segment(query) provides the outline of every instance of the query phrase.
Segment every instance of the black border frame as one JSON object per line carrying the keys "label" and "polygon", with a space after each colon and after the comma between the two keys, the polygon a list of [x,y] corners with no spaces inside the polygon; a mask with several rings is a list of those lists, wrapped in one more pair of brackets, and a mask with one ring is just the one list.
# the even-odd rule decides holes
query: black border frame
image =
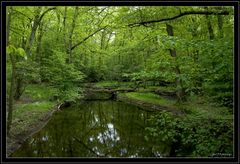
{"label": "black border frame", "polygon": [[[238,1],[224,1],[220,0],[216,1],[176,1],[172,0],[168,1],[143,1],[145,0],[131,1],[122,0],[120,1],[101,1],[103,0],[95,1],[59,1],[55,0],[49,1],[15,1],[9,0],[7,1],[1,1],[1,51],[1,107],[1,162],[40,162],[103,162],[179,162],[212,162],[217,163],[221,162],[226,163],[239,163],[240,154],[239,149],[239,137],[239,113],[238,109],[240,108],[239,87],[239,81],[240,77],[239,72],[239,67],[240,63],[239,59],[239,20],[240,12],[239,14],[240,7]],[[234,42],[234,144],[234,158],[186,158],[182,157],[163,158],[12,158],[6,157],[6,137],[6,86],[6,43],[6,34],[5,30],[6,18],[6,6],[70,6],[172,6],[170,5],[179,6],[234,6],[234,35],[235,33]]]}

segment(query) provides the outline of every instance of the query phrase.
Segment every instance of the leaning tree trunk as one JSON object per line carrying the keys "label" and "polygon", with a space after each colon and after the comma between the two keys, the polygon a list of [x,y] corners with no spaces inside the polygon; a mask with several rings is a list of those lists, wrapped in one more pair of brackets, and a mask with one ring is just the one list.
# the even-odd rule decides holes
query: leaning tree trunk
{"label": "leaning tree trunk", "polygon": [[32,47],[35,36],[35,34],[37,30],[38,26],[40,22],[40,19],[41,7],[37,7],[37,10],[35,11],[35,15],[34,19],[33,24],[29,38],[25,49],[26,51],[26,53],[29,57],[31,53],[31,47]]}
{"label": "leaning tree trunk", "polygon": [[41,15],[42,7],[37,7],[37,10],[36,8],[34,19],[33,24],[30,35],[28,39],[28,42],[27,42],[25,50],[27,55],[30,56],[31,52],[31,50],[35,37],[36,32],[40,24],[42,19],[43,19],[44,15],[50,11],[56,9],[55,7],[46,9]]}
{"label": "leaning tree trunk", "polygon": [[[182,101],[185,94],[185,92],[182,85],[182,80],[180,78],[176,78],[175,83],[176,81],[176,86],[178,87],[179,85],[180,89],[177,90],[177,97],[179,102]],[[173,29],[173,27],[171,25],[167,24],[166,25],[166,29],[169,36],[174,36]],[[175,58],[176,58],[177,55],[176,50],[174,47],[173,49],[169,49],[170,53],[171,56]],[[178,77],[181,73],[181,72],[178,64],[177,66],[176,64],[175,71]]]}

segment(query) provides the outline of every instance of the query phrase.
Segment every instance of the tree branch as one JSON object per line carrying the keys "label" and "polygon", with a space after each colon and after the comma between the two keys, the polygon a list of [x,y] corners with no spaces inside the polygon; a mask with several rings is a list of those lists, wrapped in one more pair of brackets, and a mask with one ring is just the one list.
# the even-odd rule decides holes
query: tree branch
{"label": "tree branch", "polygon": [[86,37],[82,40],[73,46],[72,45],[71,50],[75,49],[75,48],[84,42],[98,32],[105,28],[107,28],[105,27],[107,26],[103,27],[97,30],[91,34]]}
{"label": "tree branch", "polygon": [[32,21],[32,18],[31,18],[25,14],[17,10],[13,9],[12,10],[12,11],[20,14],[27,18],[28,18],[28,20]]}
{"label": "tree branch", "polygon": [[157,23],[166,21],[170,21],[178,18],[183,16],[190,15],[229,15],[229,12],[227,11],[216,12],[210,11],[185,11],[187,12],[180,13],[180,14],[169,18],[165,18],[157,20],[153,20],[140,22],[136,23],[129,24],[127,25],[131,27],[138,26],[142,26],[140,25],[146,26],[148,24]]}
{"label": "tree branch", "polygon": [[54,8],[50,8],[43,12],[40,17],[39,20],[40,23],[41,21],[41,20],[46,13],[52,10],[56,9],[56,7],[52,7]]}
{"label": "tree branch", "polygon": [[25,37],[25,36],[18,32],[10,28],[9,30],[16,34],[21,35],[19,36]]}

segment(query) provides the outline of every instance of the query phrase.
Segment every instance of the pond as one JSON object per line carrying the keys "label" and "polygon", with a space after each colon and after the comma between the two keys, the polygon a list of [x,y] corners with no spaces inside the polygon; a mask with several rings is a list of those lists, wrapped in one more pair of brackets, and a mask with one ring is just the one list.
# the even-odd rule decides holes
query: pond
{"label": "pond", "polygon": [[144,139],[145,132],[145,127],[147,127],[147,119],[156,112],[141,109],[141,108],[121,102],[113,101],[85,101],[83,102],[64,109],[62,111],[55,113],[51,119],[45,127],[26,141],[19,149],[12,154],[12,157],[157,157],[168,156],[171,147],[163,143],[159,143],[156,149],[156,144]]}

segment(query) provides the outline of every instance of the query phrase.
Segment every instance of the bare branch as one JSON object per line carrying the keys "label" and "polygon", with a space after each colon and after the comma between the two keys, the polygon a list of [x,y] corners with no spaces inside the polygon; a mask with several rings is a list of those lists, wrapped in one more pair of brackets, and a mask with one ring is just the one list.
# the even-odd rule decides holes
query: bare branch
{"label": "bare branch", "polygon": [[71,50],[75,49],[75,48],[84,42],[98,32],[105,28],[107,28],[105,27],[107,26],[103,27],[97,30],[89,35],[79,42],[73,46],[72,46]]}
{"label": "bare branch", "polygon": [[181,17],[183,16],[190,15],[229,15],[229,12],[227,11],[218,12],[208,11],[185,11],[187,12],[183,12],[178,15],[172,17],[160,19],[158,20],[153,20],[140,22],[129,24],[128,26],[132,27],[137,26],[142,26],[140,25],[146,26],[148,24],[157,23],[166,21],[170,21]]}

